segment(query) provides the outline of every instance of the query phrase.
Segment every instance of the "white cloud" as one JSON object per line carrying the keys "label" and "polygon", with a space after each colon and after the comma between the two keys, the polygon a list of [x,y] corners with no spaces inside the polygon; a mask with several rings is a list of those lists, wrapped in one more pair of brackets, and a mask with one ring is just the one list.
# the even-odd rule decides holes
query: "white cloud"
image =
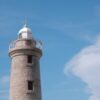
{"label": "white cloud", "polygon": [[66,64],[64,71],[65,74],[68,74],[69,72],[75,75],[81,79],[86,83],[89,90],[90,95],[89,100],[100,100],[100,38],[98,38],[96,42],[93,44],[84,48],[76,55]]}

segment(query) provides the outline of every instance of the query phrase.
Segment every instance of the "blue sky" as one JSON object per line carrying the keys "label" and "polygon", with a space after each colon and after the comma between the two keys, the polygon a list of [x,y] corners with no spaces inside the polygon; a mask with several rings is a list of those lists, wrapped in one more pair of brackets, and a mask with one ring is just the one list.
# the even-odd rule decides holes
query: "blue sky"
{"label": "blue sky", "polygon": [[[10,59],[8,56],[8,48],[11,41],[17,38],[17,34],[18,32],[22,27],[26,17],[28,21],[28,26],[32,29],[33,35],[36,38],[42,40],[43,44],[43,56],[41,59],[41,72],[42,92],[42,96],[43,100],[79,100],[99,100],[100,96],[99,91],[96,87],[100,89],[100,85],[95,83],[100,83],[100,79],[96,76],[100,76],[99,72],[97,72],[100,68],[99,66],[100,64],[97,58],[99,59],[100,51],[100,40],[99,42],[100,36],[99,37],[100,31],[100,1],[98,0],[0,0],[0,46],[1,44],[0,53],[0,100],[8,100],[9,83],[10,65]],[[95,84],[90,84],[93,83]]]}

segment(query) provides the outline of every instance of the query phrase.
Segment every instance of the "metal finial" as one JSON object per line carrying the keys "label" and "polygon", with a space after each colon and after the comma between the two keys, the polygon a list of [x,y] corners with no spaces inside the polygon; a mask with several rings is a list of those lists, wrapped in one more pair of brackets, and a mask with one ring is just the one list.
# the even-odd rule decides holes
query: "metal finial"
{"label": "metal finial", "polygon": [[27,27],[27,19],[25,17],[24,26],[25,27]]}

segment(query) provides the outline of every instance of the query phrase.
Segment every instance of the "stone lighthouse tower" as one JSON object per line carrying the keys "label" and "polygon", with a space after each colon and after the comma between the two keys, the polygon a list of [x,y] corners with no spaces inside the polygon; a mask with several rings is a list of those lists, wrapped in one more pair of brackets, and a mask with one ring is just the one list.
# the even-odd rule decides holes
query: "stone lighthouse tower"
{"label": "stone lighthouse tower", "polygon": [[24,25],[24,27],[20,30],[18,34],[18,38],[10,44],[9,51],[9,55],[11,58],[11,67],[10,84],[10,95],[9,100],[40,100],[42,99],[41,94],[41,90],[40,73],[40,67],[39,62],[41,55],[42,57],[41,42],[37,41],[32,37],[32,33],[31,29]]}

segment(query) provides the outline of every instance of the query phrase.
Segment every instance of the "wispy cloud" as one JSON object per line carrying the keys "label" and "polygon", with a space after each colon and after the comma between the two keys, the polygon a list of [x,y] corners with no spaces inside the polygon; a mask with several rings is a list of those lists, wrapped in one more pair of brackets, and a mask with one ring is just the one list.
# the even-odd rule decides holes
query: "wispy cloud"
{"label": "wispy cloud", "polygon": [[97,33],[93,30],[99,26],[100,24],[100,20],[95,18],[91,20],[92,19],[88,20],[87,20],[83,22],[84,21],[80,22],[74,22],[71,20],[65,20],[64,22],[61,20],[51,19],[47,19],[49,20],[45,21],[46,17],[45,19],[41,19],[41,22],[36,24],[39,28],[40,27],[47,29],[52,29],[54,31],[58,31],[55,33],[60,32],[58,33],[62,34],[66,36],[69,36],[76,39],[79,39],[90,42],[94,42],[93,41],[95,37],[95,35],[98,35],[98,31]]}
{"label": "wispy cloud", "polygon": [[66,65],[64,71],[65,74],[71,73],[78,77],[88,85],[85,87],[88,87],[90,95],[89,100],[100,100],[100,76],[99,78],[100,74],[100,37],[98,37],[96,42],[93,44],[84,48],[69,61]]}
{"label": "wispy cloud", "polygon": [[5,75],[1,77],[0,82],[1,87],[0,88],[0,100],[8,100],[9,92],[9,75]]}
{"label": "wispy cloud", "polygon": [[100,16],[100,5],[96,5],[94,9],[94,15],[96,16]]}
{"label": "wispy cloud", "polygon": [[5,75],[4,77],[3,75],[0,81],[2,85],[5,85],[9,83],[9,75]]}

